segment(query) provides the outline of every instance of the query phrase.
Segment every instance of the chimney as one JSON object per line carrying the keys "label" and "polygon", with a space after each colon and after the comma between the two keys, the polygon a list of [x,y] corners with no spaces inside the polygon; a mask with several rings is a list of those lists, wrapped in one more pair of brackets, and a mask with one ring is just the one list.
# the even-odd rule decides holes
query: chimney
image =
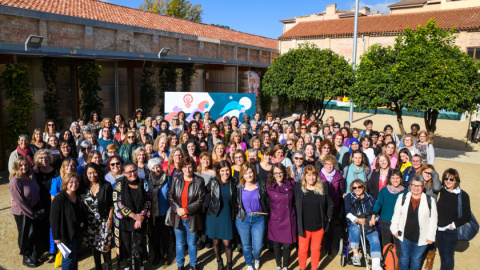
{"label": "chimney", "polygon": [[370,15],[370,8],[368,7],[363,7],[359,10],[359,14],[368,15]]}
{"label": "chimney", "polygon": [[372,15],[374,16],[381,15],[383,15],[378,12],[380,11],[373,11]]}
{"label": "chimney", "polygon": [[326,15],[335,15],[336,13],[336,8],[337,10],[336,6],[337,8],[336,4],[327,4],[326,11]]}

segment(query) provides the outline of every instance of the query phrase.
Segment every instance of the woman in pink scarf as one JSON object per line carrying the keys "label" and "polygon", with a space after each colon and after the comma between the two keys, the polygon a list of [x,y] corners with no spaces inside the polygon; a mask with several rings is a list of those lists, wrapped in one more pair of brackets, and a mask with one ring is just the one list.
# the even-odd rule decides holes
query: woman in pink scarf
{"label": "woman in pink scarf", "polygon": [[34,164],[33,160],[34,152],[30,146],[29,139],[28,135],[22,134],[18,137],[18,144],[16,150],[13,151],[10,156],[8,166],[9,171],[11,171],[13,166],[13,164],[17,157],[22,156],[23,156],[27,159],[31,166],[35,165]]}

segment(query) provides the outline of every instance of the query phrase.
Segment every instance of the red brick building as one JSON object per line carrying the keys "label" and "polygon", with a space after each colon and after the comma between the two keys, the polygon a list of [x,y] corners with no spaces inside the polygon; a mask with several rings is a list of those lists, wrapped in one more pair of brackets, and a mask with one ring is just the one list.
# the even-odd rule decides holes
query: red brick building
{"label": "red brick building", "polygon": [[[111,116],[118,111],[128,117],[139,105],[139,95],[141,68],[145,60],[157,67],[165,62],[178,63],[194,63],[197,73],[193,80],[192,91],[231,92],[247,92],[247,71],[253,68],[266,69],[274,58],[278,56],[278,44],[277,40],[162,15],[93,0],[0,0],[0,74],[6,63],[17,60],[26,60],[31,68],[30,73],[32,88],[37,103],[42,104],[42,95],[45,90],[45,85],[40,68],[42,56],[52,56],[65,59],[58,75],[62,101],[61,108],[66,124],[80,116],[78,101],[81,91],[76,73],[76,65],[79,59],[93,59],[102,66],[100,84],[102,88],[101,96],[105,101],[104,116]],[[43,36],[43,41],[40,50],[25,50],[25,42],[30,35]],[[32,127],[44,126],[45,117],[41,108],[34,112]],[[170,48],[168,55],[159,59],[158,55],[161,48]],[[3,98],[2,105],[7,103]],[[3,119],[7,117],[3,112]]]}

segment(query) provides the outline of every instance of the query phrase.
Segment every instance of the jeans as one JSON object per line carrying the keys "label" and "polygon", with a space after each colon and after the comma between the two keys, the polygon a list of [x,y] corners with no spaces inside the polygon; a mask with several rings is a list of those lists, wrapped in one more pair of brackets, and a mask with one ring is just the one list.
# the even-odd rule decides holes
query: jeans
{"label": "jeans", "polygon": [[300,269],[306,269],[306,264],[308,257],[308,251],[310,246],[311,256],[311,269],[317,269],[320,258],[321,252],[321,247],[322,241],[324,234],[324,228],[316,231],[309,231],[303,230],[304,237],[298,236],[298,257],[299,265]]}
{"label": "jeans", "polygon": [[190,262],[189,262],[191,266],[195,266],[197,263],[197,251],[196,236],[196,232],[190,234],[188,224],[188,219],[181,219],[178,229],[174,229],[176,240],[176,260],[178,267],[184,266],[185,260],[184,254],[185,252],[185,243],[187,243]]}
{"label": "jeans", "polygon": [[81,236],[75,236],[67,247],[71,250],[69,257],[65,258],[62,257],[62,262],[61,269],[64,270],[77,270],[78,268],[78,260],[77,256],[78,252],[82,245],[83,235],[79,235]]}
{"label": "jeans", "polygon": [[401,255],[399,259],[399,263],[400,269],[405,270],[416,270],[420,269],[423,255],[428,245],[418,246],[418,242],[413,242],[405,238],[404,237],[403,241],[399,241],[402,250]]}
{"label": "jeans", "polygon": [[[381,250],[379,238],[377,230],[366,235],[366,239],[367,239],[370,245],[370,254],[371,258],[381,258]],[[349,235],[350,247],[353,249],[359,249],[359,245],[361,233],[362,231],[360,227],[362,225],[358,225],[352,222],[350,225],[349,230]]]}
{"label": "jeans", "polygon": [[259,260],[261,253],[261,249],[263,245],[264,236],[265,230],[265,216],[257,214],[252,214],[248,213],[243,221],[241,221],[237,218],[235,223],[239,234],[241,239],[244,256],[247,266],[251,266],[253,262],[252,255],[252,248],[253,250],[253,257],[255,260]]}
{"label": "jeans", "polygon": [[437,231],[436,237],[437,237],[438,250],[439,250],[441,262],[441,270],[445,270],[454,269],[454,255],[456,247],[458,242],[458,238],[457,229],[453,230]]}

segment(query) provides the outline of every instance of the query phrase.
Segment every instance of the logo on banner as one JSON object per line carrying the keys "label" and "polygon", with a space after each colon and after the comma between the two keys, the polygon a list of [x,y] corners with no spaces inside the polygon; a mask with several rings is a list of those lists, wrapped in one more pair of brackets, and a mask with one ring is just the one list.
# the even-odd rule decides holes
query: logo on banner
{"label": "logo on banner", "polygon": [[193,96],[189,94],[188,94],[184,96],[183,100],[185,104],[186,108],[190,108],[192,104],[193,100]]}

